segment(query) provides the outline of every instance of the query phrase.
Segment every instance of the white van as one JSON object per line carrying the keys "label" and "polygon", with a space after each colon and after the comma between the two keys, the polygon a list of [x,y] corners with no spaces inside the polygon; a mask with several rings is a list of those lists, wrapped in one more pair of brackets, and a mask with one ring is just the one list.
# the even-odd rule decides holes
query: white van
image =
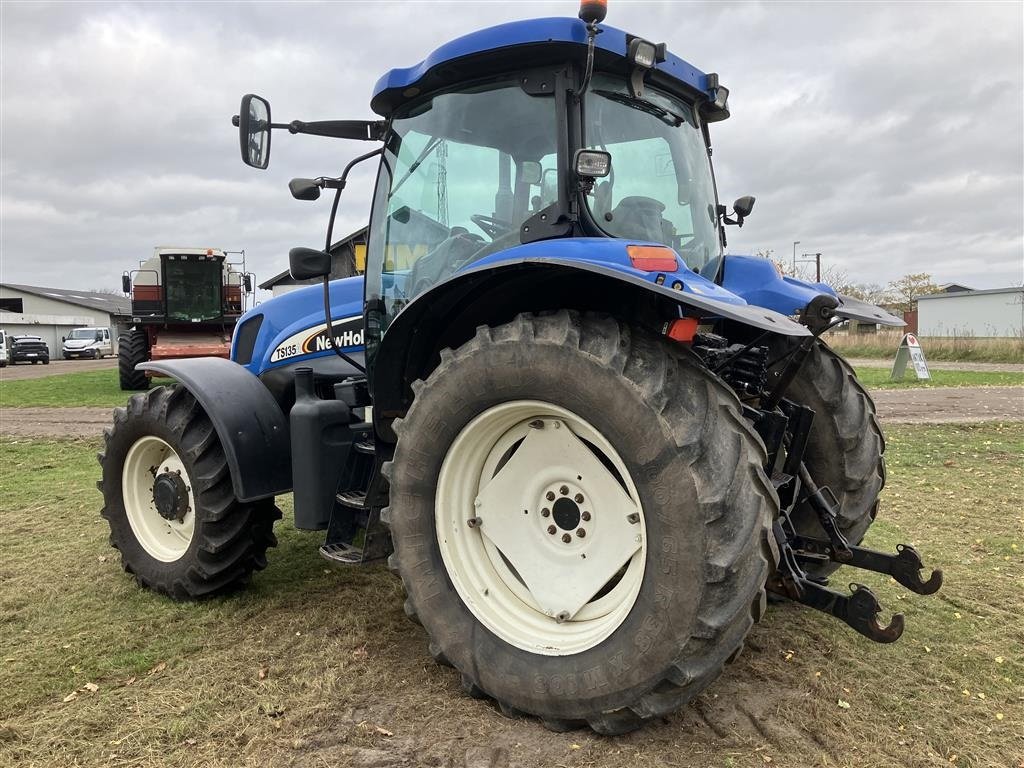
{"label": "white van", "polygon": [[0,329],[0,367],[6,367],[11,361],[11,340],[6,331]]}
{"label": "white van", "polygon": [[105,356],[114,354],[110,332],[108,328],[78,328],[72,330],[70,334],[63,339],[62,355],[64,359],[81,358],[98,359]]}

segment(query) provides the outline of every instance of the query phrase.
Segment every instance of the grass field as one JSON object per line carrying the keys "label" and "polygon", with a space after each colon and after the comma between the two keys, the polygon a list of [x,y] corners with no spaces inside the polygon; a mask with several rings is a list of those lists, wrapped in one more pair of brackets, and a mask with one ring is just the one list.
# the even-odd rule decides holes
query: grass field
{"label": "grass field", "polygon": [[[0,407],[58,407],[71,405],[109,407],[124,405],[131,393],[120,391],[116,369],[65,374],[38,379],[11,381],[0,381]],[[932,380],[918,382],[910,370],[903,381],[890,382],[888,369],[876,368],[859,368],[857,374],[868,388],[906,388],[936,386],[1024,385],[1024,373],[961,371],[931,371]],[[158,379],[158,383],[167,381]]]}
{"label": "grass field", "polygon": [[[968,336],[954,338],[940,337],[920,337],[921,344],[928,360],[935,361],[1007,363],[1024,363],[1024,338],[980,338]],[[903,336],[902,330],[852,334],[845,332],[828,333],[823,337],[830,346],[845,356],[853,358],[871,358],[892,359]]]}
{"label": "grass field", "polygon": [[902,380],[890,381],[890,370],[885,368],[860,367],[856,369],[857,377],[866,388],[871,389],[949,387],[998,386],[1024,386],[1024,373],[1007,372],[930,370],[930,380],[917,380],[912,369],[908,371]]}
{"label": "grass field", "polygon": [[889,430],[889,477],[882,514],[866,543],[886,550],[903,541],[915,542],[930,565],[943,565],[947,583],[937,597],[913,596],[881,576],[857,574],[889,607],[907,614],[907,632],[895,646],[874,645],[825,616],[786,605],[774,607],[750,637],[747,652],[689,709],[624,738],[602,738],[587,732],[552,734],[533,721],[507,720],[490,703],[465,697],[455,674],[428,659],[423,631],[404,617],[400,583],[383,569],[329,570],[314,552],[322,536],[293,530],[286,519],[279,527],[280,544],[248,592],[199,604],[177,604],[139,589],[122,571],[100,516],[94,441],[0,440],[0,547],[0,764],[26,766],[474,766],[897,766],[1016,767],[1024,756],[1024,664],[1021,580],[1024,562],[1024,423],[902,428]]}

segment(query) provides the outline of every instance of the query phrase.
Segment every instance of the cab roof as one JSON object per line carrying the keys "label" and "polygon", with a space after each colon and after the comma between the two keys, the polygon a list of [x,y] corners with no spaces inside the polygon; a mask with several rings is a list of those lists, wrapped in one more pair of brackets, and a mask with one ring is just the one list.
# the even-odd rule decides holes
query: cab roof
{"label": "cab roof", "polygon": [[[371,100],[371,108],[386,118],[402,103],[427,92],[487,73],[479,64],[494,62],[497,69],[524,69],[548,63],[547,59],[564,58],[566,45],[585,49],[587,38],[586,25],[581,19],[557,17],[517,21],[479,30],[444,44],[413,67],[391,69],[376,83]],[[661,76],[689,91],[696,91],[712,98],[708,75],[671,53],[666,53],[665,61],[658,63],[655,68]],[[629,42],[636,37],[608,25],[599,25],[600,32],[595,41],[595,59],[599,62],[617,59],[620,65],[624,63]]]}

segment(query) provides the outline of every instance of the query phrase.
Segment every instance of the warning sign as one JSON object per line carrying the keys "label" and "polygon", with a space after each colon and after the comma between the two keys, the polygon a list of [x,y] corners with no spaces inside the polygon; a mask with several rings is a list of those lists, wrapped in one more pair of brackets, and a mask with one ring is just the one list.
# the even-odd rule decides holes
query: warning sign
{"label": "warning sign", "polygon": [[890,377],[891,380],[903,380],[908,361],[912,365],[918,380],[929,380],[930,376],[925,356],[918,339],[915,334],[907,333],[903,338],[898,348]]}

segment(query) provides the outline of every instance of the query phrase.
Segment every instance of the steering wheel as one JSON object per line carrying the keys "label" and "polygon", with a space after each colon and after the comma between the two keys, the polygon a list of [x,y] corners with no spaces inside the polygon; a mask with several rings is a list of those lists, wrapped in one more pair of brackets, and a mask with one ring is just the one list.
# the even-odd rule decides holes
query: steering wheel
{"label": "steering wheel", "polygon": [[502,235],[507,233],[515,228],[513,224],[507,221],[490,216],[479,214],[470,215],[470,220],[475,224],[486,234],[493,240]]}

